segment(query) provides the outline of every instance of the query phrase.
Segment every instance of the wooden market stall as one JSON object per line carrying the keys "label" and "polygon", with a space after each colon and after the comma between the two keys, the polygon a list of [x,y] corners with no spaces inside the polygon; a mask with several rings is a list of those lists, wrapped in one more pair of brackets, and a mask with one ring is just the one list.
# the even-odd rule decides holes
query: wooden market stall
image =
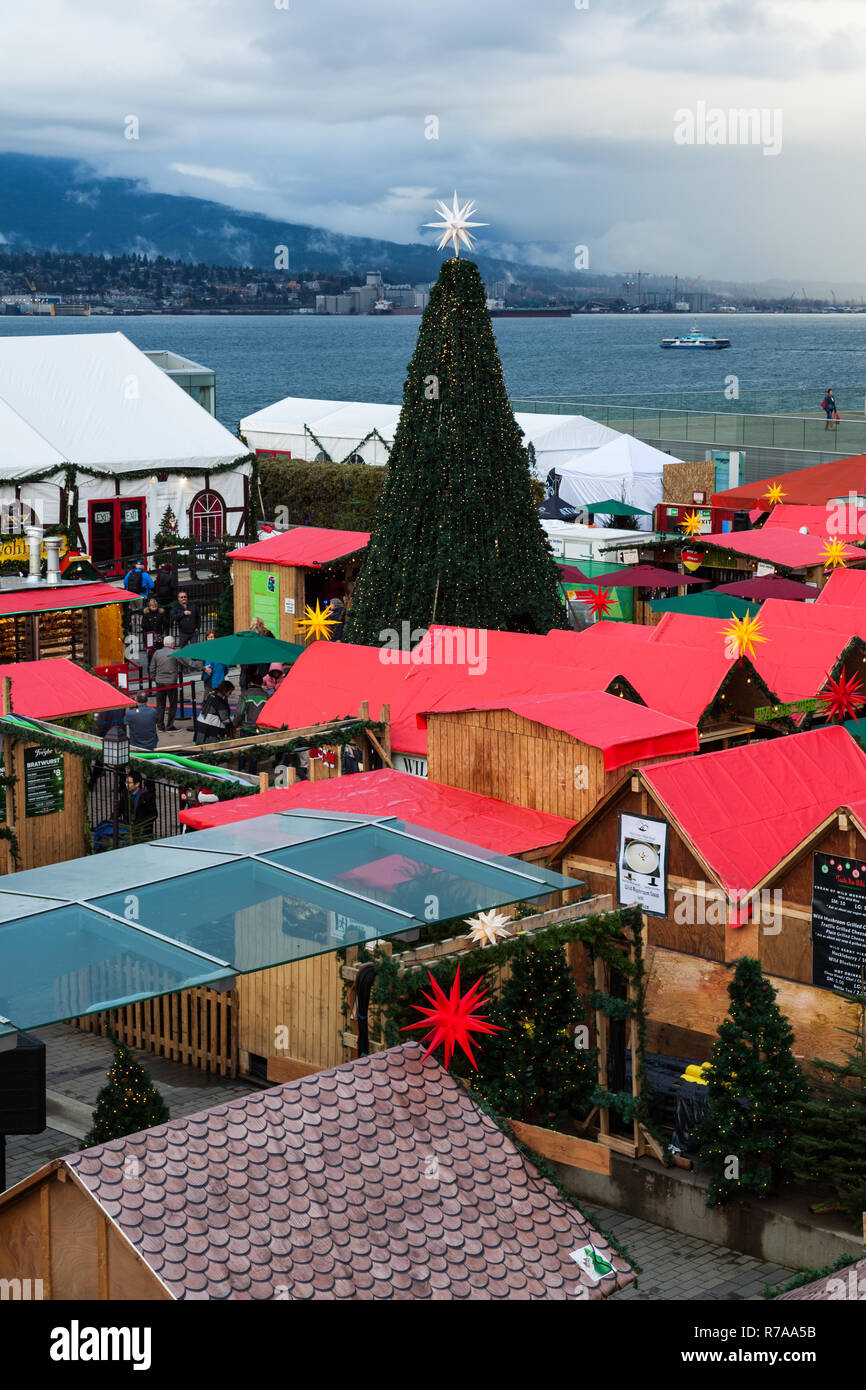
{"label": "wooden market stall", "polygon": [[38,720],[62,719],[130,706],[131,699],[104,680],[98,679],[66,659],[58,658],[0,666],[0,741],[2,745],[2,769],[0,791],[0,872],[5,874],[78,857],[87,853],[87,793],[84,764],[79,753],[45,745],[6,718],[11,714]]}
{"label": "wooden market stall", "polygon": [[[866,756],[843,728],[829,727],[637,771],[613,790],[572,831],[561,848],[561,871],[586,879],[593,893],[610,892],[618,902],[644,905],[648,968],[648,1048],[657,1052],[706,1060],[727,1007],[731,965],[744,954],[760,960],[796,1033],[798,1057],[841,1059],[848,1045],[839,1028],[856,1026],[856,1008],[833,991],[847,984],[847,994],[860,989],[859,968],[866,968],[866,913],[859,919],[853,897],[866,870],[859,862],[866,856]],[[824,863],[843,857],[857,877],[847,872],[849,900],[837,899],[835,919],[824,926],[812,912],[816,892],[820,894]],[[850,916],[850,926],[834,941],[840,917]]]}
{"label": "wooden market stall", "polygon": [[229,553],[234,589],[234,631],[247,630],[258,616],[275,637],[296,643],[305,641],[305,634],[298,626],[308,605],[315,607],[318,601],[323,609],[334,594],[350,597],[362,553],[369,540],[369,533],[299,526]]}
{"label": "wooden market stall", "polygon": [[429,776],[437,781],[553,815],[579,820],[635,765],[690,755],[699,747],[697,727],[603,691],[583,691],[576,695],[542,696],[505,701],[499,709],[440,709],[427,715]]}
{"label": "wooden market stall", "polygon": [[95,667],[108,667],[124,661],[121,604],[137,597],[107,583],[82,583],[63,581],[55,586],[43,584],[0,589],[0,662],[34,661],[47,658],[64,657]]}
{"label": "wooden market stall", "polygon": [[[395,817],[415,825],[533,863],[543,863],[574,823],[567,818],[539,813],[392,770],[385,769],[318,783],[300,782],[256,796],[194,808],[180,813],[188,829],[206,829],[280,811],[306,809],[356,816]],[[236,987],[238,1070],[282,1082],[346,1059],[341,960],[332,952],[238,977]]]}

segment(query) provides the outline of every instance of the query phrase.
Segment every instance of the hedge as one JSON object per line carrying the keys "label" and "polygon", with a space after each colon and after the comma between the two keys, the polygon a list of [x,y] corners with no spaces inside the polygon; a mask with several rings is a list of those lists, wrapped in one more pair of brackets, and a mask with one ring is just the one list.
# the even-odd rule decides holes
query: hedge
{"label": "hedge", "polygon": [[[374,524],[377,505],[386,474],[386,466],[333,463],[316,463],[300,460],[261,459],[257,462],[265,519],[274,519],[278,505],[287,507],[289,524],[370,531]],[[536,482],[533,486],[538,504],[544,499],[544,486]]]}

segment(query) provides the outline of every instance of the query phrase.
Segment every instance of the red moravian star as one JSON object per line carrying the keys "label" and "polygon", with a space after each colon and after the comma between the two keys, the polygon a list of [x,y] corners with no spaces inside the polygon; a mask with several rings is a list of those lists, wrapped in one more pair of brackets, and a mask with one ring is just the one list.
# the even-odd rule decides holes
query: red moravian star
{"label": "red moravian star", "polygon": [[836,718],[841,720],[847,717],[857,718],[856,709],[866,701],[866,692],[857,675],[849,676],[843,670],[838,679],[828,678],[826,691],[821,692],[820,696],[825,706],[825,712],[831,719]]}
{"label": "red moravian star", "polygon": [[594,590],[585,590],[577,593],[577,598],[589,606],[593,615],[597,618],[605,617],[614,602],[611,589],[600,589]]}
{"label": "red moravian star", "polygon": [[470,1034],[490,1034],[503,1029],[479,1015],[476,1010],[488,997],[480,979],[461,997],[460,992],[460,972],[459,965],[449,995],[446,995],[430,972],[428,972],[433,994],[423,994],[433,1007],[418,1005],[411,1006],[424,1016],[421,1020],[400,1030],[426,1029],[429,1035],[423,1040],[428,1043],[425,1059],[440,1043],[444,1043],[446,1068],[450,1061],[456,1045],[460,1046],[476,1070],[477,1066],[470,1045]]}

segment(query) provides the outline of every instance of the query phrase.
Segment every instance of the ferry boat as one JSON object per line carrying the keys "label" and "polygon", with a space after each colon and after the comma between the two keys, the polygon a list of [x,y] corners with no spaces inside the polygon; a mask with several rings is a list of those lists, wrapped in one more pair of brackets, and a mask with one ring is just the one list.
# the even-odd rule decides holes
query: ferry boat
{"label": "ferry boat", "polygon": [[689,333],[672,338],[665,338],[659,345],[663,348],[671,348],[697,350],[716,350],[730,347],[730,339],[716,338],[702,333],[696,328]]}

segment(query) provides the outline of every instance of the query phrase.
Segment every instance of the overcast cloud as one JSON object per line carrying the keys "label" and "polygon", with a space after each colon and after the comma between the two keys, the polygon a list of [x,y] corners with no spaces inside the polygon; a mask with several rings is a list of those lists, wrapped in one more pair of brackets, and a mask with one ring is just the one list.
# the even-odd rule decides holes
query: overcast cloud
{"label": "overcast cloud", "polygon": [[[866,103],[862,75],[866,51],[866,0],[592,0],[581,10],[571,0],[306,0],[264,0],[41,0],[38,6],[0,0],[4,54],[0,101],[0,149],[85,159],[103,173],[143,178],[156,191],[186,193],[347,233],[407,241],[434,238],[420,226],[433,219],[432,200],[458,191],[477,200],[489,249],[531,243],[540,261],[570,265],[575,244],[588,245],[591,269],[636,269],[756,281],[772,276],[862,281],[860,151]],[[753,145],[677,145],[673,113],[701,102],[712,108],[759,107],[782,112],[782,148],[775,158]],[[141,124],[138,141],[124,139],[124,120],[134,114]],[[439,118],[438,139],[425,138],[430,115]]]}

